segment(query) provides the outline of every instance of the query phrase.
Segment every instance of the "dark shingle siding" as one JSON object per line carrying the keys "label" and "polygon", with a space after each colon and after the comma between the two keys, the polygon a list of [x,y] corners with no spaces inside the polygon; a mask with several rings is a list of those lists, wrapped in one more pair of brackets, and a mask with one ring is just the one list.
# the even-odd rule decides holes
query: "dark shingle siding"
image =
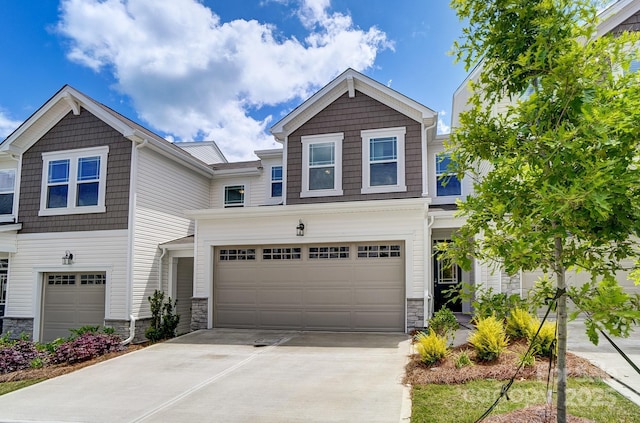
{"label": "dark shingle siding", "polygon": [[[128,225],[131,155],[132,144],[118,132],[83,108],[77,117],[70,112],[29,149],[23,154],[21,177],[18,221],[23,225],[21,233],[106,230],[127,229]],[[39,216],[42,174],[43,168],[42,153],[49,152],[102,146],[108,145],[106,192],[105,202],[107,213],[63,215],[57,216]]]}
{"label": "dark shingle siding", "polygon": [[612,31],[613,34],[619,34],[625,31],[634,32],[640,31],[640,10],[634,14],[634,15],[630,17]]}
{"label": "dark shingle siding", "polygon": [[[288,137],[287,165],[287,204],[294,204],[351,201],[405,198],[414,198],[422,196],[422,151],[421,124],[410,118],[356,90],[356,97],[349,98],[347,92],[312,118]],[[360,132],[363,130],[389,128],[391,127],[406,127],[405,144],[405,180],[407,192],[362,195],[362,141]],[[344,132],[342,163],[342,180],[343,196],[300,198],[301,187],[302,155],[301,136],[315,135]]]}

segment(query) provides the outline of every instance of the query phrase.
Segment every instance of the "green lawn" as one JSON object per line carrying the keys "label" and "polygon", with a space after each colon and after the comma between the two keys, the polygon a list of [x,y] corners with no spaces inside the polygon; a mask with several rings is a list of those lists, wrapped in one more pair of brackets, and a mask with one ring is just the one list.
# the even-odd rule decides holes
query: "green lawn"
{"label": "green lawn", "polygon": [[25,380],[13,382],[4,382],[0,383],[0,396],[10,392],[32,385],[44,380],[46,379],[28,379],[30,380]]}
{"label": "green lawn", "polygon": [[[413,389],[412,423],[472,423],[483,414],[498,396],[504,381],[480,380],[458,385],[417,385]],[[640,408],[622,396],[603,382],[589,379],[569,379],[567,394],[569,414],[590,419],[599,423],[640,423]],[[503,398],[492,414],[501,414],[535,404],[544,404],[546,396],[546,383],[535,381],[520,381],[514,383],[508,394],[510,401]]]}

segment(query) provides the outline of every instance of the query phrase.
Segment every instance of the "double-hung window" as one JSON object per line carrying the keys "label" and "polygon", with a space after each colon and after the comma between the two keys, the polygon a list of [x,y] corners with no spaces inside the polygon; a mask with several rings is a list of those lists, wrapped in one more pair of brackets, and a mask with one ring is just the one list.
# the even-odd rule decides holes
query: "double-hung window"
{"label": "double-hung window", "polygon": [[283,166],[271,166],[271,198],[275,198],[282,197],[283,179]]}
{"label": "double-hung window", "polygon": [[342,144],[344,136],[343,133],[336,133],[313,136],[301,136],[302,148],[302,182],[301,197],[338,196],[343,194],[342,185]]}
{"label": "double-hung window", "polygon": [[237,207],[244,207],[245,197],[245,185],[232,185],[230,186],[225,186],[224,190],[224,208]]}
{"label": "double-hung window", "polygon": [[405,178],[405,148],[404,150],[406,128],[400,127],[361,131],[362,145],[362,194],[406,191]]}
{"label": "double-hung window", "polygon": [[461,185],[460,181],[451,167],[451,162],[450,155],[446,153],[441,153],[436,155],[436,161],[435,165],[436,171],[436,193],[438,197],[451,196],[461,196]]}
{"label": "double-hung window", "polygon": [[14,198],[16,169],[4,169],[0,171],[0,222],[5,221],[9,221],[13,219],[13,212]]}
{"label": "double-hung window", "polygon": [[40,210],[39,215],[53,215],[91,213],[100,213],[106,211],[105,202],[108,146],[103,147],[42,153],[43,168]]}

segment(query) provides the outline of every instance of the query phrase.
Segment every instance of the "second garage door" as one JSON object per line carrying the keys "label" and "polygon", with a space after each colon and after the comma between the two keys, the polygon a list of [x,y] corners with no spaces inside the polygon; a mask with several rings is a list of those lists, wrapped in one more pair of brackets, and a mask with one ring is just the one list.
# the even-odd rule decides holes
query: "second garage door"
{"label": "second garage door", "polygon": [[291,246],[270,245],[238,247],[221,247],[215,249],[214,294],[214,327],[360,331],[404,331],[405,314],[404,307],[404,247],[402,242],[385,242],[370,243],[330,244]]}

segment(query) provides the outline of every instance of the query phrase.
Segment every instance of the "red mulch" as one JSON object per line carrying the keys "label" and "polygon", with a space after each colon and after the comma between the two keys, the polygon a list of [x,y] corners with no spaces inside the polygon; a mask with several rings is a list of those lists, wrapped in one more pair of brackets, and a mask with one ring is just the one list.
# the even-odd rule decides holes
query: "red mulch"
{"label": "red mulch", "polygon": [[[556,410],[554,406],[550,407],[543,405],[537,405],[528,407],[508,413],[489,417],[482,422],[487,423],[555,423],[557,420]],[[566,423],[594,423],[593,421],[584,418],[567,415]]]}

